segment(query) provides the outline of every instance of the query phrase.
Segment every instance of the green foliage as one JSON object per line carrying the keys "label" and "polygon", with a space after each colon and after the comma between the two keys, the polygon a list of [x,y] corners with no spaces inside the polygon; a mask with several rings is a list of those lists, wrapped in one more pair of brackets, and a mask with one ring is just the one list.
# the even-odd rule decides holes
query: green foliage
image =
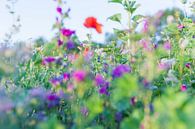
{"label": "green foliage", "polygon": [[[114,108],[120,111],[127,110],[125,109],[129,108],[130,104],[130,99],[129,98],[134,96],[135,94],[136,96],[136,92],[138,88],[137,79],[137,78],[131,75],[127,75],[129,74],[126,75],[121,78],[117,79],[114,81],[113,82],[113,90],[111,96],[112,101],[111,102]],[[128,101],[129,103],[127,103]]]}
{"label": "green foliage", "polygon": [[116,13],[118,14],[114,14],[114,15],[109,17],[108,19],[116,22],[121,23],[121,18],[122,18],[120,13]]}

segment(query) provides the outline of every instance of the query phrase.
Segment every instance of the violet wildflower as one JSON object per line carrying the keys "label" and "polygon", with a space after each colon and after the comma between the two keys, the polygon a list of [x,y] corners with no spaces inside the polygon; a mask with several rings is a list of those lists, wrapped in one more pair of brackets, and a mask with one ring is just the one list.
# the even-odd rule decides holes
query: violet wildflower
{"label": "violet wildflower", "polygon": [[143,23],[143,30],[142,30],[144,33],[148,32],[149,27],[149,23],[147,19],[145,19]]}
{"label": "violet wildflower", "polygon": [[115,112],[115,119],[118,123],[119,122],[122,120],[123,116],[121,112],[117,112],[116,114]]}
{"label": "violet wildflower", "polygon": [[53,77],[50,81],[51,84],[55,86],[56,86],[60,85],[63,81],[64,77],[62,74],[61,76],[55,77]]}
{"label": "violet wildflower", "polygon": [[181,91],[183,92],[187,90],[187,86],[184,84],[182,84],[180,88]]}
{"label": "violet wildflower", "polygon": [[59,14],[62,14],[62,8],[61,7],[57,7],[56,10]]}
{"label": "violet wildflower", "polygon": [[132,97],[130,100],[130,104],[134,106],[135,106],[136,102],[136,97]]}
{"label": "violet wildflower", "polygon": [[58,46],[59,46],[63,45],[63,41],[59,39],[58,42]]}
{"label": "violet wildflower", "polygon": [[97,74],[95,78],[95,82],[97,86],[101,86],[105,84],[105,80],[102,75],[98,74]]}
{"label": "violet wildflower", "polygon": [[45,65],[50,63],[55,62],[56,58],[55,60],[55,57],[52,57],[48,56],[50,57],[46,57],[42,60],[42,64]]}
{"label": "violet wildflower", "polygon": [[163,46],[165,50],[171,50],[172,46],[171,48],[171,44],[168,40],[167,42],[165,42]]}
{"label": "violet wildflower", "polygon": [[190,64],[189,62],[185,64],[186,69],[187,67],[189,70],[191,66],[191,62]]}
{"label": "violet wildflower", "polygon": [[69,40],[66,44],[66,48],[69,50],[76,48],[75,47],[75,45],[73,41]]}
{"label": "violet wildflower", "polygon": [[60,83],[57,77],[56,78],[52,78],[50,81],[50,83],[54,86],[60,85]]}
{"label": "violet wildflower", "polygon": [[108,85],[104,85],[106,86],[102,86],[99,90],[99,93],[102,94],[109,95],[108,88],[110,87]]}
{"label": "violet wildflower", "polygon": [[123,74],[128,73],[132,72],[131,71],[131,70],[130,66],[123,64],[122,64],[118,66],[112,71],[112,77],[114,78],[118,78],[123,76]]}
{"label": "violet wildflower", "polygon": [[63,76],[64,81],[66,81],[70,79],[70,74],[68,73],[64,73]]}
{"label": "violet wildflower", "polygon": [[87,74],[84,70],[78,70],[73,73],[73,78],[78,82],[84,81],[85,78]]}
{"label": "violet wildflower", "polygon": [[75,31],[68,29],[63,28],[62,30],[61,28],[61,32],[63,36],[69,37],[73,35],[74,33],[75,35]]}
{"label": "violet wildflower", "polygon": [[46,97],[47,97],[48,108],[51,108],[56,106],[59,105],[60,101],[60,98],[54,93],[49,92]]}

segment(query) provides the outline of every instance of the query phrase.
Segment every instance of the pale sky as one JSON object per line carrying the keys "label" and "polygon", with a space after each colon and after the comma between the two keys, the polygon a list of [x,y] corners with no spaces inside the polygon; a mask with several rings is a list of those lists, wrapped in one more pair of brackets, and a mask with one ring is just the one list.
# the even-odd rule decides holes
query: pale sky
{"label": "pale sky", "polygon": [[[54,33],[51,29],[57,15],[56,10],[56,3],[52,0],[18,0],[16,7],[16,13],[20,15],[21,21],[22,26],[20,32],[15,36],[15,40],[27,40],[30,38],[34,39],[40,36],[42,36],[47,39],[51,39]],[[86,39],[86,35],[89,31],[83,25],[84,19],[89,16],[93,16],[97,18],[99,22],[103,24],[103,32],[112,32],[112,28],[115,27],[123,28],[125,25],[125,23],[123,27],[113,22],[105,20],[113,14],[121,12],[123,14],[125,14],[119,4],[108,4],[107,1],[109,0],[67,0],[67,4],[71,9],[71,14],[70,12],[71,19],[66,22],[66,27],[71,29],[76,30],[76,32],[79,36],[81,40]],[[177,0],[137,0],[141,5],[137,13],[144,14],[152,14],[162,9],[169,8],[175,6],[182,6]],[[0,42],[1,42],[6,32],[9,32],[10,28],[12,24],[12,18],[5,6],[6,4],[6,0],[0,0]],[[103,41],[104,37],[104,34],[98,34],[93,30],[93,39],[97,41]],[[125,19],[125,15],[123,16]]]}

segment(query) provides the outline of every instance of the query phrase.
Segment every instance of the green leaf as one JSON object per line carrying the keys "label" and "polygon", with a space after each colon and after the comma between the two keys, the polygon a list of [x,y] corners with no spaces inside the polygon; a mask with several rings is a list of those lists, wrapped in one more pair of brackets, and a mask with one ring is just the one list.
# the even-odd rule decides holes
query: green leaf
{"label": "green leaf", "polygon": [[122,122],[120,128],[121,129],[130,129],[128,128],[133,129],[138,129],[140,125],[140,123],[137,119],[129,118],[125,118]]}
{"label": "green leaf", "polygon": [[123,5],[125,10],[126,10],[132,14],[134,13],[136,9],[140,6],[140,4],[136,4],[136,1],[134,0],[130,1],[124,1]]}
{"label": "green leaf", "polygon": [[121,19],[122,17],[120,13],[116,13],[118,14],[115,14],[109,17],[108,19],[113,21],[121,23]]}
{"label": "green leaf", "polygon": [[95,116],[103,111],[103,101],[98,97],[100,96],[94,95],[90,97],[89,100],[86,101],[86,105],[89,110],[90,114],[89,115],[90,118],[96,117]]}
{"label": "green leaf", "polygon": [[133,16],[132,20],[136,22],[140,22],[144,17],[143,15],[136,15],[134,16]]}
{"label": "green leaf", "polygon": [[114,3],[120,3],[121,4],[123,0],[109,0],[109,2]]}
{"label": "green leaf", "polygon": [[122,77],[117,79],[113,82],[113,86],[114,88],[111,94],[112,104],[113,107],[120,111],[127,109],[129,106],[130,105],[129,102],[130,97],[134,96],[136,92],[138,86],[137,83],[137,78],[129,74],[127,74]]}
{"label": "green leaf", "polygon": [[53,117],[48,120],[39,124],[38,123],[37,129],[65,129],[65,128],[60,122],[59,123],[55,117]]}

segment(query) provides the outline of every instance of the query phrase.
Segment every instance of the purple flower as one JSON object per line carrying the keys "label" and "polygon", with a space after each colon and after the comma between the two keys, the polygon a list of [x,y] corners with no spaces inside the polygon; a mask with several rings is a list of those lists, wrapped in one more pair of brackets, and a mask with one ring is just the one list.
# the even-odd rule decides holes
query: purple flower
{"label": "purple flower", "polygon": [[119,122],[122,120],[123,116],[121,112],[117,112],[115,115],[115,119],[118,123]]}
{"label": "purple flower", "polygon": [[136,102],[136,97],[132,97],[130,100],[130,104],[134,106],[135,106]]}
{"label": "purple flower", "polygon": [[56,106],[59,105],[60,101],[60,99],[55,93],[49,92],[46,97],[47,97],[47,100],[48,108],[51,108]]}
{"label": "purple flower", "polygon": [[98,74],[97,74],[95,78],[95,82],[97,86],[101,86],[105,84],[105,80],[102,75]]}
{"label": "purple flower", "polygon": [[123,76],[123,74],[131,72],[131,70],[130,66],[123,64],[122,64],[118,66],[112,71],[112,77],[114,78],[118,78]]}
{"label": "purple flower", "polygon": [[57,7],[56,10],[59,14],[62,14],[62,8],[61,7]]}
{"label": "purple flower", "polygon": [[55,86],[59,85],[60,83],[57,77],[56,78],[52,78],[50,81],[51,84]]}
{"label": "purple flower", "polygon": [[48,56],[50,57],[45,57],[42,62],[43,65],[45,65],[49,63],[55,62],[56,58],[55,60],[55,57],[52,57]]}
{"label": "purple flower", "polygon": [[165,42],[163,46],[165,50],[171,50],[171,44],[168,40],[167,42]]}
{"label": "purple flower", "polygon": [[109,87],[106,85],[104,86],[99,89],[99,93],[102,94],[109,95],[108,90]]}
{"label": "purple flower", "polygon": [[75,31],[68,29],[63,28],[62,30],[61,28],[61,32],[63,36],[69,37],[73,35],[74,33],[75,35]]}
{"label": "purple flower", "polygon": [[51,84],[55,86],[60,85],[63,81],[64,78],[62,74],[61,76],[55,77],[53,77],[50,81]]}
{"label": "purple flower", "polygon": [[63,45],[63,41],[59,39],[58,42],[58,46],[59,46]]}
{"label": "purple flower", "polygon": [[73,73],[73,78],[78,82],[84,81],[84,80],[86,76],[86,72],[82,70],[78,70]]}
{"label": "purple flower", "polygon": [[73,43],[70,39],[66,44],[66,48],[69,50],[76,48],[75,47],[74,41]]}
{"label": "purple flower", "polygon": [[186,69],[187,67],[189,70],[191,66],[191,62],[190,64],[189,62],[185,64]]}
{"label": "purple flower", "polygon": [[66,81],[70,79],[70,74],[68,73],[64,73],[63,76],[64,81]]}

